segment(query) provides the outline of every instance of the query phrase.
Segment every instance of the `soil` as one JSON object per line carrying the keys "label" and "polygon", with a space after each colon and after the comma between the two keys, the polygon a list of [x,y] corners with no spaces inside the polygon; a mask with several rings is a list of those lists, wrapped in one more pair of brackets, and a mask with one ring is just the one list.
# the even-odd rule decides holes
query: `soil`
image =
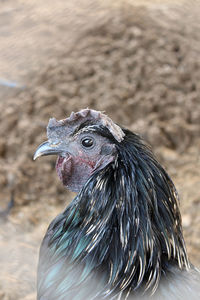
{"label": "soil", "polygon": [[[104,111],[116,122],[142,135],[151,145],[159,160],[167,170],[179,191],[184,234],[190,259],[196,266],[200,266],[200,70],[200,22],[200,1],[159,1],[136,1],[130,0],[122,1],[100,1],[94,0],[58,1],[53,4],[50,0],[10,1],[0,0],[0,138],[0,205],[3,210],[8,204],[12,195],[14,196],[14,205],[8,217],[0,218],[0,299],[5,300],[23,299],[30,300],[35,299],[35,281],[39,246],[50,221],[65,208],[74,195],[65,189],[58,180],[54,167],[55,159],[47,156],[33,163],[32,156],[38,145],[46,139],[46,127],[49,117],[64,118],[74,111],[88,107]],[[1,78],[16,82],[16,88],[6,87]]]}

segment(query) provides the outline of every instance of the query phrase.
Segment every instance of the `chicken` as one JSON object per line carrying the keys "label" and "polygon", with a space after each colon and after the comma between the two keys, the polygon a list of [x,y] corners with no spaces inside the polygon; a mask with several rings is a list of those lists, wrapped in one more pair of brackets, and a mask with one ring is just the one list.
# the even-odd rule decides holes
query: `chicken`
{"label": "chicken", "polygon": [[94,110],[84,109],[79,112],[71,114],[69,118],[62,120],[50,119],[47,129],[48,140],[39,146],[35,153],[34,158],[46,155],[58,155],[56,166],[57,173],[64,186],[78,194],[62,214],[56,217],[50,225],[41,246],[38,270],[38,300],[65,300],[122,299],[200,299],[200,277],[198,272],[189,262],[182,231],[181,220],[178,195],[172,181],[166,172],[156,160],[148,146],[143,142],[139,136],[117,125],[108,117],[104,114]]}

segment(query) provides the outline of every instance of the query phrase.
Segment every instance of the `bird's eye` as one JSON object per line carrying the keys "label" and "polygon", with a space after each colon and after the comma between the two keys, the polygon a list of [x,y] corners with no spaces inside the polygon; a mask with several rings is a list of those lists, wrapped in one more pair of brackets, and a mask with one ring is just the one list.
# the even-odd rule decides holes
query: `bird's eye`
{"label": "bird's eye", "polygon": [[94,144],[94,140],[92,138],[88,137],[83,139],[82,140],[81,142],[84,147],[89,148],[93,146]]}

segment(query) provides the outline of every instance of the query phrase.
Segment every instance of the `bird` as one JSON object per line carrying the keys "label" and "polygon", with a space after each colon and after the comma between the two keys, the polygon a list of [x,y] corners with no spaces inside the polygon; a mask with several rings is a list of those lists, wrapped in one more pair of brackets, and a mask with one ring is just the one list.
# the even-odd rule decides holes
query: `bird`
{"label": "bird", "polygon": [[48,155],[57,155],[56,168],[59,179],[66,188],[76,193],[75,197],[63,212],[58,215],[50,224],[45,235],[40,248],[37,281],[37,300],[53,300],[136,299],[200,299],[200,273],[189,261],[182,230],[178,193],[170,177],[155,157],[149,145],[137,134],[115,123],[105,113],[87,108],[76,112],[72,112],[68,118],[57,121],[54,117],[50,119],[47,128],[47,140],[38,147],[32,159]]}

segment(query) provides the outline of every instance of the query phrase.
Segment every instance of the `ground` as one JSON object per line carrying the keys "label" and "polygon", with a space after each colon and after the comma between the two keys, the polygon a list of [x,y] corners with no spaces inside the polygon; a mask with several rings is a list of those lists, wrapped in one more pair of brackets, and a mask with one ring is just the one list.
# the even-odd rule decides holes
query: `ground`
{"label": "ground", "polygon": [[[23,299],[30,300],[35,299],[35,282],[39,245],[50,221],[67,205],[74,195],[63,188],[56,175],[54,167],[55,158],[49,157],[33,162],[32,157],[35,150],[40,143],[45,140],[46,126],[49,118],[53,116],[59,119],[68,116],[72,110],[76,111],[86,107],[105,111],[116,122],[142,135],[151,145],[160,162],[164,165],[174,182],[179,192],[184,234],[190,259],[195,265],[200,267],[200,131],[200,49],[200,1],[179,1],[133,0],[103,1],[94,0],[58,1],[53,3],[49,0],[9,1],[0,0],[0,163],[0,205],[2,209],[6,207],[13,192],[15,204],[7,220],[2,218],[0,225],[0,299],[5,300]],[[15,82],[16,87],[12,88],[5,85],[5,80]]]}

